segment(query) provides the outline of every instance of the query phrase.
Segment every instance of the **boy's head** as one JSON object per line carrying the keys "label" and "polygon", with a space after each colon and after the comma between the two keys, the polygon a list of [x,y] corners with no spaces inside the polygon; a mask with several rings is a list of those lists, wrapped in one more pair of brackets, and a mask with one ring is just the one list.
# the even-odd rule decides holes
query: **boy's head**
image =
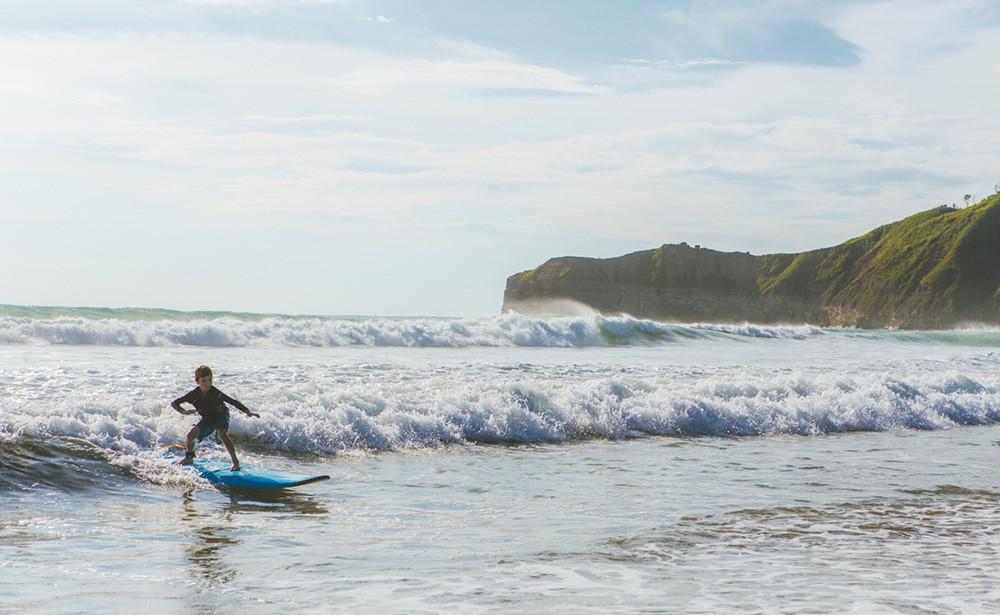
{"label": "boy's head", "polygon": [[213,376],[211,368],[206,365],[202,365],[195,369],[195,381],[200,387],[206,390],[212,386]]}

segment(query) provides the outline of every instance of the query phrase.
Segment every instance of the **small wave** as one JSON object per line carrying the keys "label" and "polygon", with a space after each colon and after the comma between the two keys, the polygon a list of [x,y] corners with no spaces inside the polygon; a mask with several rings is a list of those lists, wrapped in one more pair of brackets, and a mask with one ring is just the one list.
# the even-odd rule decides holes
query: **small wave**
{"label": "small wave", "polygon": [[741,325],[717,324],[696,324],[691,326],[701,330],[712,331],[738,336],[773,339],[805,339],[812,336],[822,335],[826,332],[822,328],[807,324],[799,325],[787,325],[765,326],[746,323]]}
{"label": "small wave", "polygon": [[881,333],[887,338],[916,343],[940,343],[952,345],[983,347],[995,347],[1000,346],[1000,328],[973,327],[972,328],[934,331],[894,331]]}
{"label": "small wave", "polygon": [[22,490],[44,488],[71,491],[98,490],[110,491],[115,489],[122,479],[122,473],[107,461],[105,450],[95,446],[86,441],[68,437],[57,437],[40,440],[29,437],[19,437],[16,442],[10,438],[0,449],[0,466],[4,467],[0,475],[0,490]]}
{"label": "small wave", "polygon": [[784,325],[769,326],[746,323],[738,325],[734,324],[695,323],[691,324],[663,323],[645,319],[638,319],[627,315],[618,317],[597,317],[597,325],[608,341],[629,344],[645,342],[666,342],[687,339],[696,339],[728,337],[743,337],[773,339],[804,339],[810,336],[823,335],[823,329],[809,325],[793,326]]}

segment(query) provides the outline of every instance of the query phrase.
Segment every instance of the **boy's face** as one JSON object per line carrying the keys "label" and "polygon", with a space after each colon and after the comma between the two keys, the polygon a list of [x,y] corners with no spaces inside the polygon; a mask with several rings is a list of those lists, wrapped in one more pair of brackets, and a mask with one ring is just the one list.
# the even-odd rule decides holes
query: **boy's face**
{"label": "boy's face", "polygon": [[196,378],[196,381],[199,387],[203,392],[207,392],[211,388],[212,384],[212,375],[207,375]]}

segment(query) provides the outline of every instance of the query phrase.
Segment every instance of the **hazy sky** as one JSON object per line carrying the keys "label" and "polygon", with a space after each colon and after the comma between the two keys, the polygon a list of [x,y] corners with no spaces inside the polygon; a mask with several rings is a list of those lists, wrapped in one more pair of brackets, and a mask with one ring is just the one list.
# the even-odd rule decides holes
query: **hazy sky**
{"label": "hazy sky", "polygon": [[992,192],[1000,177],[1000,4],[994,0],[909,2],[554,0],[209,0],[182,2],[128,0],[0,1],[0,303],[154,307],[374,315],[473,315],[498,313],[506,276],[560,255],[612,256],[680,241],[756,253],[794,251],[831,245],[918,210]]}

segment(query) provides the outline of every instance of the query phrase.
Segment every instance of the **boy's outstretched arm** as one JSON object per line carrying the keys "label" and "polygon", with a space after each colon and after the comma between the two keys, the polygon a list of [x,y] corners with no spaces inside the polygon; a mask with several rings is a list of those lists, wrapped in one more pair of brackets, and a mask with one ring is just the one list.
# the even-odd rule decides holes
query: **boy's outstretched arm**
{"label": "boy's outstretched arm", "polygon": [[182,407],[181,404],[187,401],[187,395],[174,399],[171,403],[172,408],[178,412],[182,414],[187,415],[194,414],[197,410],[189,410]]}
{"label": "boy's outstretched arm", "polygon": [[237,400],[221,392],[223,401],[235,407],[247,415],[251,417],[255,417],[259,418],[260,415],[251,411],[243,404]]}

